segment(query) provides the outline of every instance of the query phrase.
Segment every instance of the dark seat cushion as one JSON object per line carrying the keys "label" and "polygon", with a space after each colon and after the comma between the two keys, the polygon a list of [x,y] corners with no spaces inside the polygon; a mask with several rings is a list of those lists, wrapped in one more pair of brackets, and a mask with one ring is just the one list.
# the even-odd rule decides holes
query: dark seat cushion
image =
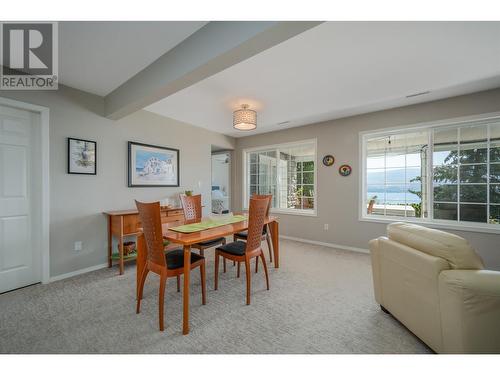
{"label": "dark seat cushion", "polygon": [[240,241],[235,241],[219,247],[217,247],[217,250],[230,254],[240,256],[245,254],[245,252],[246,242]]}
{"label": "dark seat cushion", "polygon": [[211,240],[197,243],[197,245],[199,245],[205,247],[210,247],[215,246],[222,243],[225,240],[223,239],[225,238],[221,237],[219,238],[218,238]]}
{"label": "dark seat cushion", "polygon": [[[247,231],[243,231],[235,234],[236,237],[239,238],[246,239],[248,237],[248,233]],[[265,225],[263,228],[262,235],[266,235],[267,233],[267,228]]]}
{"label": "dark seat cushion", "polygon": [[[166,256],[167,268],[170,269],[175,269],[180,268],[184,266],[184,250],[182,249],[176,249],[174,250],[168,251],[165,256]],[[196,262],[202,259],[204,259],[204,257],[193,252],[191,252],[191,264]]]}
{"label": "dark seat cushion", "polygon": [[234,235],[239,238],[247,239],[248,235],[248,232],[246,231],[241,231],[243,232],[239,232]]}

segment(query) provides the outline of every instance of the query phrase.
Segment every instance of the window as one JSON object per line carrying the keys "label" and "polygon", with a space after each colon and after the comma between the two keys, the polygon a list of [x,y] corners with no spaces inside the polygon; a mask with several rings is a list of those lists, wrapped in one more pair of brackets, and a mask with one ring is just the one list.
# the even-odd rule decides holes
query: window
{"label": "window", "polygon": [[256,149],[244,150],[245,179],[244,184],[245,189],[244,196],[245,208],[247,208],[249,199],[254,194],[273,194],[272,207],[273,211],[307,214],[315,214],[316,190],[316,139],[297,143],[283,144]]}
{"label": "window", "polygon": [[395,217],[427,222],[455,223],[460,225],[494,227],[500,223],[500,119],[496,118],[489,120],[474,121],[453,125],[430,126],[417,130],[400,130],[362,135],[363,165],[363,195],[361,209],[363,218]]}

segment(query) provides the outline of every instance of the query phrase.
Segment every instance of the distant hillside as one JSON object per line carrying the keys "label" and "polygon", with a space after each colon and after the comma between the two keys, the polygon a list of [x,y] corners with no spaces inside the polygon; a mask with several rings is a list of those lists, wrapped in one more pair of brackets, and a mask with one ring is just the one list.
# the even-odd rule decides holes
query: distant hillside
{"label": "distant hillside", "polygon": [[367,185],[383,185],[386,180],[388,184],[400,184],[402,185],[410,182],[410,180],[420,175],[420,168],[412,168],[405,171],[405,169],[387,169],[386,174],[382,171],[372,171],[368,170],[367,175]]}

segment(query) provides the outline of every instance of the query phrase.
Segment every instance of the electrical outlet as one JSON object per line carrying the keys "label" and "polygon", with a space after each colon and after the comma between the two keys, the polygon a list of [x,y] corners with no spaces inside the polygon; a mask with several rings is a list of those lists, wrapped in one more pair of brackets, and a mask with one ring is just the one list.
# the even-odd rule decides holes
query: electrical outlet
{"label": "electrical outlet", "polygon": [[81,251],[82,249],[82,241],[78,241],[74,242],[74,251]]}
{"label": "electrical outlet", "polygon": [[329,224],[324,224],[324,230],[327,231],[329,230]]}

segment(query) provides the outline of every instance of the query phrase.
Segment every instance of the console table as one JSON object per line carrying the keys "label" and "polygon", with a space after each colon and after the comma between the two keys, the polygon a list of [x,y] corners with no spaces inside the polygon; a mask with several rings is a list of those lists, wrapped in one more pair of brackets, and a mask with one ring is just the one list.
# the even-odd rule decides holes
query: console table
{"label": "console table", "polygon": [[[124,274],[124,262],[136,259],[137,255],[136,253],[124,257],[123,250],[124,237],[129,236],[136,236],[142,226],[140,222],[138,211],[134,209],[130,210],[107,211],[103,214],[107,216],[108,226],[108,267],[111,268],[114,260],[118,262],[120,275]],[[162,223],[167,223],[184,220],[184,214],[182,208],[175,208],[161,207],[161,217]],[[118,254],[113,254],[112,244],[113,236],[118,240],[119,246],[119,250]]]}

